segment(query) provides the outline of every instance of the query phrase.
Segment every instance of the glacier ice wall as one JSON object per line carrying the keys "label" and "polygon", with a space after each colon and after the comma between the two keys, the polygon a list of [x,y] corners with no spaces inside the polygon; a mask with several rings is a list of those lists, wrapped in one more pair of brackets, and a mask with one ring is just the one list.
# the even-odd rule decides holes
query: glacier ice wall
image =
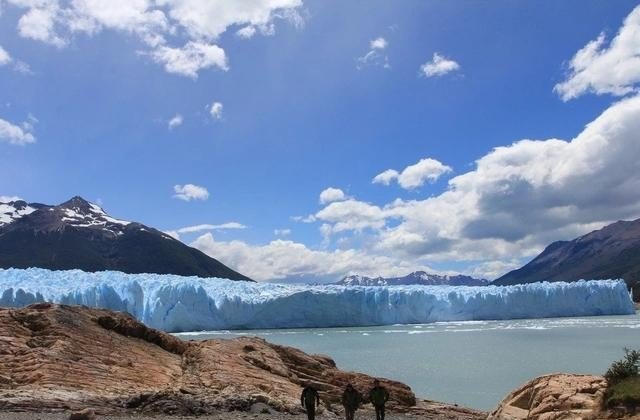
{"label": "glacier ice wall", "polygon": [[89,273],[78,270],[58,271],[32,268],[0,270],[0,306],[17,307],[41,301],[92,306],[128,312],[146,324],[169,332],[227,329],[351,326],[421,323],[444,321],[479,320],[627,314],[636,313],[624,282],[620,280],[601,280],[566,283],[539,283],[510,286],[467,287],[463,286],[312,286],[241,282],[227,280],[152,274],[127,274],[109,271]]}

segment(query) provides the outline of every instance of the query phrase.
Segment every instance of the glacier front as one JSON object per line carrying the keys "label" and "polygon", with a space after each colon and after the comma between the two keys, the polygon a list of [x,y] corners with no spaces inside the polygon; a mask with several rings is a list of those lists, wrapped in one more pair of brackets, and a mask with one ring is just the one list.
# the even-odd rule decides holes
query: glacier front
{"label": "glacier front", "polygon": [[77,270],[59,271],[31,268],[27,269],[0,269],[0,307],[18,307],[41,301],[92,306],[128,312],[147,325],[171,332],[228,329],[357,326],[422,323],[451,321],[633,314],[635,310],[624,282],[620,280],[604,280],[527,284],[523,285],[474,287],[458,286],[315,286],[244,282],[218,279],[151,274],[127,274],[109,271],[92,273]]}

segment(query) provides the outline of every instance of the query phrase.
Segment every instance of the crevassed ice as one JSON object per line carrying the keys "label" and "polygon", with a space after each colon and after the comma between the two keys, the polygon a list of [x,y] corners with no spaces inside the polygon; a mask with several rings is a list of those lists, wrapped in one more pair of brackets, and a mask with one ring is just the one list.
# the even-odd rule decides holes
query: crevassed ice
{"label": "crevassed ice", "polygon": [[41,301],[92,306],[128,312],[149,326],[172,332],[224,329],[352,326],[424,323],[443,321],[490,320],[549,317],[634,314],[635,310],[624,282],[620,280],[603,280],[528,284],[524,285],[475,287],[455,286],[312,286],[241,282],[219,279],[150,274],[128,274],[110,271],[91,273],[78,270],[58,271],[32,268],[0,270],[0,306],[17,307]]}

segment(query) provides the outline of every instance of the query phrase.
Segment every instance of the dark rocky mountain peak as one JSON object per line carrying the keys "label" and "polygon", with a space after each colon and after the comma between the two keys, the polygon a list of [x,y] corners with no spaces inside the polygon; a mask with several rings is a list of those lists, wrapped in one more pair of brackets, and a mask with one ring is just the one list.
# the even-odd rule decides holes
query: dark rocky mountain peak
{"label": "dark rocky mountain peak", "polygon": [[494,281],[494,284],[504,285],[545,281],[570,281],[600,279],[624,279],[630,287],[634,289],[634,297],[639,298],[640,291],[640,219],[632,221],[619,221],[570,241],[561,241],[552,243],[541,253],[526,265],[510,272]]}
{"label": "dark rocky mountain peak", "polygon": [[207,277],[218,277],[236,280],[251,280],[196,249],[192,248],[156,229],[137,223],[111,217],[99,206],[76,195],[69,200],[54,206],[18,201],[0,204],[0,268],[18,268],[39,267],[57,270],[80,269],[87,271],[115,270],[130,273],[152,273]]}

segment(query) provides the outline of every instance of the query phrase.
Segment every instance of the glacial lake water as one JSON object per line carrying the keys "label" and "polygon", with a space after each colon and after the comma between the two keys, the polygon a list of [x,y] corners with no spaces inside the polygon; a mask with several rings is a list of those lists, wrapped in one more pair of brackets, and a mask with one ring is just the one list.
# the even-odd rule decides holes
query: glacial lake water
{"label": "glacial lake water", "polygon": [[494,321],[444,322],[431,324],[341,328],[220,331],[176,334],[184,339],[232,338],[245,335],[258,336],[274,343],[296,347],[310,353],[330,355],[340,368],[398,380],[408,384],[420,398],[454,403],[482,410],[491,410],[512,390],[535,376],[556,372],[568,372],[602,374],[613,361],[623,357],[623,347],[640,348],[640,314],[636,315]]}

